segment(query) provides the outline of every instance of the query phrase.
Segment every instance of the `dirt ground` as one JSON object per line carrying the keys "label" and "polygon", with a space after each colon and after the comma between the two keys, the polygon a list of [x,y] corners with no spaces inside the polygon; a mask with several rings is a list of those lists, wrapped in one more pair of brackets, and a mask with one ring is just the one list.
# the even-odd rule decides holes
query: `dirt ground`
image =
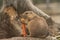
{"label": "dirt ground", "polygon": [[55,40],[50,37],[43,39],[38,38],[28,37],[12,37],[14,38],[4,39],[0,39],[1,40]]}

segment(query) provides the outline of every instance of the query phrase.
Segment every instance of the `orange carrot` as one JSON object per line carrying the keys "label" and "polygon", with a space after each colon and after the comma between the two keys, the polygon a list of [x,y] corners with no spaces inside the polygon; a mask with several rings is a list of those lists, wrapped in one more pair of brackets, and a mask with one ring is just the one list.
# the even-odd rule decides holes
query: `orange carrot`
{"label": "orange carrot", "polygon": [[23,18],[21,18],[22,26],[22,33],[25,38],[27,34],[26,31],[25,19]]}
{"label": "orange carrot", "polygon": [[24,37],[26,37],[27,33],[26,35],[26,27],[24,23],[22,23],[22,32]]}

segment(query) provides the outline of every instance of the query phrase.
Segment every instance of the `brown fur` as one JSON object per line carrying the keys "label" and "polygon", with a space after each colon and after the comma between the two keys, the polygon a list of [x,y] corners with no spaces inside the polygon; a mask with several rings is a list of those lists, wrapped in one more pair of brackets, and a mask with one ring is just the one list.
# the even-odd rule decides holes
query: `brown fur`
{"label": "brown fur", "polygon": [[17,14],[17,13],[13,6],[9,6],[10,7],[7,7],[4,9],[4,13],[8,13],[6,14],[9,15],[11,20],[14,20],[16,18]]}
{"label": "brown fur", "polygon": [[[18,24],[18,22],[19,21],[15,20],[17,15],[16,13],[17,13],[15,9],[11,6],[7,7],[6,7],[1,15],[0,24],[0,38],[7,38],[20,36],[21,29],[20,28],[20,24]],[[19,26],[15,26],[15,25],[19,25]],[[13,16],[13,17],[12,18],[12,16]]]}
{"label": "brown fur", "polygon": [[1,13],[3,14],[0,16],[1,20],[0,18],[0,39],[3,38],[7,38],[14,37],[19,35],[18,32],[11,23],[10,21],[10,17],[6,14]]}
{"label": "brown fur", "polygon": [[40,17],[33,12],[31,11],[27,11],[22,14],[26,20],[29,20],[27,24],[27,27],[30,33],[30,36],[35,37],[39,37],[44,38],[48,36],[49,33],[48,30],[49,32],[48,28],[48,24],[47,24],[45,19],[42,17]]}

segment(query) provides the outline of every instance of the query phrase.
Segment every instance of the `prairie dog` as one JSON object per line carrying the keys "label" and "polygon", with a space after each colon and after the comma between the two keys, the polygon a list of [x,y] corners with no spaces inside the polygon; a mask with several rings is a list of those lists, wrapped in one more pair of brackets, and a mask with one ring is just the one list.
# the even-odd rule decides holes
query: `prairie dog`
{"label": "prairie dog", "polygon": [[22,14],[27,21],[28,19],[27,28],[29,31],[31,37],[37,37],[44,38],[48,36],[49,34],[48,24],[47,24],[45,19],[42,17],[40,17],[33,12],[31,11],[27,11]]}
{"label": "prairie dog", "polygon": [[18,35],[16,36],[20,36],[21,34],[22,29],[21,28],[21,23],[19,19],[17,19],[18,14],[17,13],[16,9],[12,6],[8,6],[4,9],[4,13],[8,15],[9,17],[10,22],[13,26],[13,28],[17,31]]}
{"label": "prairie dog", "polygon": [[16,17],[17,16],[18,16],[16,11],[14,7],[12,6],[8,6],[10,7],[6,7],[4,10],[4,13],[7,13],[9,15],[11,20],[15,19]]}

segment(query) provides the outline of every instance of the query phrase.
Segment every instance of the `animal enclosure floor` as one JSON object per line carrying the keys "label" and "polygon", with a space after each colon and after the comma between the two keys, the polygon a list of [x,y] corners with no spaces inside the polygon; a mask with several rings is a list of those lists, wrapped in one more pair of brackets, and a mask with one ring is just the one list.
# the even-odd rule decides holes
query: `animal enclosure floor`
{"label": "animal enclosure floor", "polygon": [[29,37],[14,37],[12,38],[4,39],[0,39],[1,40],[55,40],[49,37],[44,39],[37,38]]}

